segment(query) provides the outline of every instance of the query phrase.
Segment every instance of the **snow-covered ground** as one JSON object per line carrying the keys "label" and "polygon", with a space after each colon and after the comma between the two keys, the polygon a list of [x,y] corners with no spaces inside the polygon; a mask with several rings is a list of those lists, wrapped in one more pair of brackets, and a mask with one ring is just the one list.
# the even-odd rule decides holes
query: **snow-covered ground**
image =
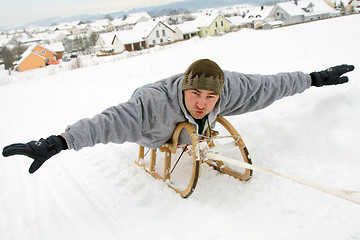
{"label": "snow-covered ground", "polygon": [[[214,59],[222,68],[247,73],[271,74],[284,71],[299,71],[309,72],[344,63],[355,65],[356,70],[348,74],[350,83],[339,86],[317,88],[313,87],[301,94],[281,100],[264,110],[228,118],[242,135],[251,153],[254,164],[346,189],[360,190],[360,66],[359,62],[360,50],[357,44],[360,34],[360,29],[355,23],[360,23],[360,14],[265,31],[242,30],[219,37],[195,39],[161,48],[151,49],[138,56],[125,55],[114,61],[109,58],[99,59],[83,58],[82,62],[89,67],[71,70],[64,66],[29,71],[8,76],[6,70],[0,73],[0,148],[15,142],[26,142],[62,132],[67,125],[85,117],[90,117],[108,107],[127,100],[137,87],[185,70],[190,63],[200,58]],[[254,172],[253,178],[247,182],[242,182],[202,165],[201,176],[194,194],[189,199],[183,199],[164,183],[151,177],[134,163],[138,154],[137,144],[126,143],[122,145],[100,145],[78,151],[64,151],[50,160],[33,175],[27,173],[31,160],[21,156],[6,158],[0,157],[0,240],[32,239],[36,240],[123,239],[217,239],[289,239],[293,240],[316,239],[352,240],[360,239],[360,206],[278,177]]]}

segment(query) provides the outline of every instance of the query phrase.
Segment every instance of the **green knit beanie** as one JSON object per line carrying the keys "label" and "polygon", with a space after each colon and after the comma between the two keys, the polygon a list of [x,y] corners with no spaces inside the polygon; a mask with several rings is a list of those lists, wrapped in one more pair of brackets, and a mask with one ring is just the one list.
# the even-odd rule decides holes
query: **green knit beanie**
{"label": "green knit beanie", "polygon": [[214,62],[208,59],[200,59],[191,64],[185,72],[182,81],[182,90],[193,89],[200,89],[205,90],[212,91],[220,95],[222,91],[224,83],[224,73],[220,67]]}

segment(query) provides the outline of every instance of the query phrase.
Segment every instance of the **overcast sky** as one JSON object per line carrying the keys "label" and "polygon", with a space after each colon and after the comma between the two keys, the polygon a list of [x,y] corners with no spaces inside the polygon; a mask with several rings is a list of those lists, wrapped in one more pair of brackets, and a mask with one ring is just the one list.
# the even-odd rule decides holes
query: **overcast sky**
{"label": "overcast sky", "polygon": [[53,17],[66,17],[83,14],[102,14],[125,10],[131,8],[142,7],[146,7],[165,4],[182,0],[1,0],[0,5],[0,26],[7,26],[14,27],[23,25],[30,22]]}

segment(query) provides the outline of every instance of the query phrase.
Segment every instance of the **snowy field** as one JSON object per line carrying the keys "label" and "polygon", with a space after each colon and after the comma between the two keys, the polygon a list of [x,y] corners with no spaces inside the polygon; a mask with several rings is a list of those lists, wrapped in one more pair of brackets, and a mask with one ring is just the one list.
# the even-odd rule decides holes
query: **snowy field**
{"label": "snowy field", "polygon": [[[299,70],[305,72],[320,70],[343,63],[355,65],[355,71],[348,74],[350,83],[339,86],[317,88],[313,87],[303,93],[279,101],[264,110],[228,118],[241,134],[250,151],[254,164],[342,188],[360,191],[360,50],[357,44],[360,37],[360,14],[266,31],[243,30],[220,37],[198,38],[168,46],[147,50],[136,56],[126,54],[112,58],[82,58],[81,63],[87,67],[71,70],[64,65],[18,73],[8,76],[6,71],[0,72],[0,148],[12,143],[34,140],[54,134],[60,134],[67,126],[84,117],[90,117],[108,107],[127,100],[137,87],[186,70],[190,63],[201,58],[209,58],[215,61],[224,69],[248,73],[274,74],[279,72]],[[278,177],[255,172],[251,181],[243,182],[222,174],[203,164],[200,178],[194,194],[189,199],[183,199],[164,183],[154,179],[135,164],[138,154],[137,144],[126,143],[122,145],[108,144],[84,149],[80,151],[64,151],[50,160],[33,175],[27,173],[32,160],[25,157],[0,158],[0,240],[7,240],[100,240],[124,239],[129,240],[235,239],[300,240],[308,239],[345,240],[360,240],[360,206]]]}

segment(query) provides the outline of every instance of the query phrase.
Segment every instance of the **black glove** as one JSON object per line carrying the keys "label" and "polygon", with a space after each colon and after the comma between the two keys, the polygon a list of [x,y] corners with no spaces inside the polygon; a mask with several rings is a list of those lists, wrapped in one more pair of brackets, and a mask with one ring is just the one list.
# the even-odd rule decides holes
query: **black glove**
{"label": "black glove", "polygon": [[33,141],[23,144],[19,143],[10,145],[4,148],[2,153],[4,157],[15,155],[24,155],[33,159],[34,160],[29,169],[29,171],[31,174],[41,167],[44,162],[62,150],[67,149],[67,145],[65,140],[62,136],[58,136],[52,135],[46,139],[42,139],[42,138],[38,141]]}
{"label": "black glove", "polygon": [[352,65],[348,65],[344,64],[344,65],[335,66],[323,71],[310,73],[310,74],[312,81],[312,86],[320,87],[324,85],[335,85],[345,83],[349,81],[347,76],[346,78],[346,76],[341,77],[341,75],[350,71],[354,71],[354,66]]}

